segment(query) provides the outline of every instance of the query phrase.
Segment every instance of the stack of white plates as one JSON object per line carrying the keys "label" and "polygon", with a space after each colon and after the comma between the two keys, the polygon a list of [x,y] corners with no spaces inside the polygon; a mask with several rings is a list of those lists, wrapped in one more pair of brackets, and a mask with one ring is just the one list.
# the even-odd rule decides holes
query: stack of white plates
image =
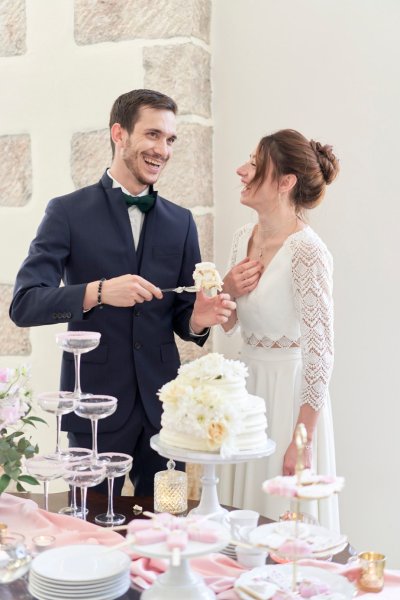
{"label": "stack of white plates", "polygon": [[29,577],[29,592],[39,600],[112,600],[118,598],[130,588],[130,567],[131,561],[127,554],[117,550],[110,552],[104,546],[86,544],[84,545],[73,545],[51,549],[36,556],[32,562]]}

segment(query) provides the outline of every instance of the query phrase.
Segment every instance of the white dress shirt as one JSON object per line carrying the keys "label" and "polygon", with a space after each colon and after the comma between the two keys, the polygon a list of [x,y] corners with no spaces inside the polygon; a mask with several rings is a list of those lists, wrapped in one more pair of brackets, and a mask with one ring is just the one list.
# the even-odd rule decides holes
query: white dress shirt
{"label": "white dress shirt", "polygon": [[[144,214],[137,206],[133,205],[128,208],[129,216],[135,248],[136,251],[139,243],[140,235],[144,220]],[[127,195],[133,196],[130,192],[123,187],[111,174],[109,168],[107,171],[107,175],[111,178],[113,183],[112,188],[121,188],[122,192]],[[138,196],[143,196],[149,194],[149,187],[146,187]]]}

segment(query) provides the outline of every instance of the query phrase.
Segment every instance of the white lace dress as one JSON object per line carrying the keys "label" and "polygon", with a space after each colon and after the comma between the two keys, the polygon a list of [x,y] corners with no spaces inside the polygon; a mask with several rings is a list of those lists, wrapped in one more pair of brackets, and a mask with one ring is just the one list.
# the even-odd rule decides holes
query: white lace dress
{"label": "white lace dress", "polygon": [[[328,387],[333,364],[332,258],[325,245],[313,230],[309,226],[289,236],[264,271],[255,290],[237,300],[238,323],[243,341],[239,358],[249,367],[248,391],[265,399],[268,423],[267,435],[277,443],[276,453],[270,457],[234,466],[225,466],[220,469],[219,495],[222,503],[241,508],[252,509],[275,520],[290,507],[289,499],[269,496],[261,491],[261,484],[266,479],[282,474],[283,457],[291,440],[300,405],[307,403],[320,413],[313,443],[313,469],[320,474],[335,474],[335,454],[332,418]],[[339,531],[338,503],[335,497],[327,500],[304,502],[303,511],[314,514],[321,524]],[[232,246],[231,267],[247,256],[248,244],[254,225],[249,223],[236,232]]]}

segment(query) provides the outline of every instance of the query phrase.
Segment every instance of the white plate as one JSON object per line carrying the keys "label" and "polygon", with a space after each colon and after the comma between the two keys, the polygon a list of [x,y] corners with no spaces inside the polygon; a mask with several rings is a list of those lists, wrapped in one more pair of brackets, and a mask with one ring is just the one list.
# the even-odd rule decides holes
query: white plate
{"label": "white plate", "polygon": [[63,597],[74,597],[78,593],[82,594],[84,593],[94,595],[98,593],[104,593],[109,590],[111,590],[130,579],[130,573],[124,573],[116,579],[113,579],[111,582],[82,585],[68,586],[65,582],[59,583],[53,580],[43,580],[38,578],[31,572],[29,576],[29,583],[34,587],[44,592],[45,591],[53,594],[60,592]]}
{"label": "white plate", "polygon": [[[310,556],[319,558],[337,553],[343,550],[347,544],[347,537],[320,526],[298,523],[298,537],[312,546]],[[288,540],[293,540],[295,536],[295,521],[287,521],[262,525],[251,531],[248,537],[250,543],[255,544],[261,544],[271,551],[276,552],[281,544]]]}
{"label": "white plate", "polygon": [[[290,563],[283,565],[268,565],[256,568],[243,574],[236,580],[234,588],[236,592],[242,600],[249,600],[250,595],[240,590],[241,586],[250,590],[257,582],[262,583],[263,578],[267,584],[276,583],[279,588],[290,590],[292,581],[292,571],[293,567]],[[305,567],[299,566],[297,580],[300,581],[304,579],[318,579],[330,586],[332,593],[342,594],[342,600],[350,600],[354,595],[356,591],[354,585],[348,581],[345,577],[316,567]],[[267,600],[272,597],[275,589],[273,585],[269,587],[271,593],[262,595],[259,588],[254,588],[260,596],[260,599]]]}
{"label": "white plate", "polygon": [[[73,596],[74,600],[110,600],[117,599],[130,589],[130,580],[129,578],[117,586],[116,585],[114,590],[109,590],[102,592],[97,592],[92,595],[85,592],[78,592]],[[65,597],[63,591],[55,592],[43,591],[30,583],[29,582],[28,590],[33,596],[39,600],[59,600]]]}
{"label": "white plate", "polygon": [[125,571],[129,571],[131,560],[128,555],[118,550],[111,552],[105,552],[106,547],[101,545],[84,544],[59,547],[43,552],[33,559],[31,564],[31,568],[37,575],[47,579],[72,583],[101,582],[113,577]]}
{"label": "white plate", "polygon": [[[182,558],[191,558],[218,551],[224,548],[228,545],[230,538],[229,532],[221,525],[215,521],[209,520],[208,519],[206,527],[218,530],[219,537],[218,541],[212,544],[199,542],[189,541],[187,546],[181,553]],[[170,558],[172,553],[167,547],[165,542],[161,542],[156,544],[142,545],[136,545],[132,544],[131,549],[140,556],[160,558]]]}
{"label": "white plate", "polygon": [[57,588],[62,585],[63,590],[67,590],[73,593],[75,589],[76,590],[98,588],[102,588],[106,586],[111,586],[116,584],[126,574],[124,572],[116,577],[108,578],[104,580],[99,579],[85,583],[86,582],[68,582],[64,580],[58,581],[59,580],[45,578],[38,575],[31,571],[29,577],[30,581],[32,579],[36,583],[49,587],[56,586]]}
{"label": "white plate", "polygon": [[236,546],[235,546],[232,544],[228,544],[226,547],[219,551],[223,554],[235,560],[236,560],[237,556],[236,555]]}

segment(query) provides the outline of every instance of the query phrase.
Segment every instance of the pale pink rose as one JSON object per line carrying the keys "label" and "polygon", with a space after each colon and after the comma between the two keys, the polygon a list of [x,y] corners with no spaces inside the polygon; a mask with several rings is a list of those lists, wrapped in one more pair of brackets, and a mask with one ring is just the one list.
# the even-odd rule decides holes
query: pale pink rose
{"label": "pale pink rose", "polygon": [[19,419],[21,417],[19,400],[18,402],[17,398],[13,404],[9,404],[0,408],[0,421],[3,427],[8,425],[12,425],[16,423]]}
{"label": "pale pink rose", "polygon": [[0,368],[0,382],[5,383],[9,381],[9,369],[7,368]]}

